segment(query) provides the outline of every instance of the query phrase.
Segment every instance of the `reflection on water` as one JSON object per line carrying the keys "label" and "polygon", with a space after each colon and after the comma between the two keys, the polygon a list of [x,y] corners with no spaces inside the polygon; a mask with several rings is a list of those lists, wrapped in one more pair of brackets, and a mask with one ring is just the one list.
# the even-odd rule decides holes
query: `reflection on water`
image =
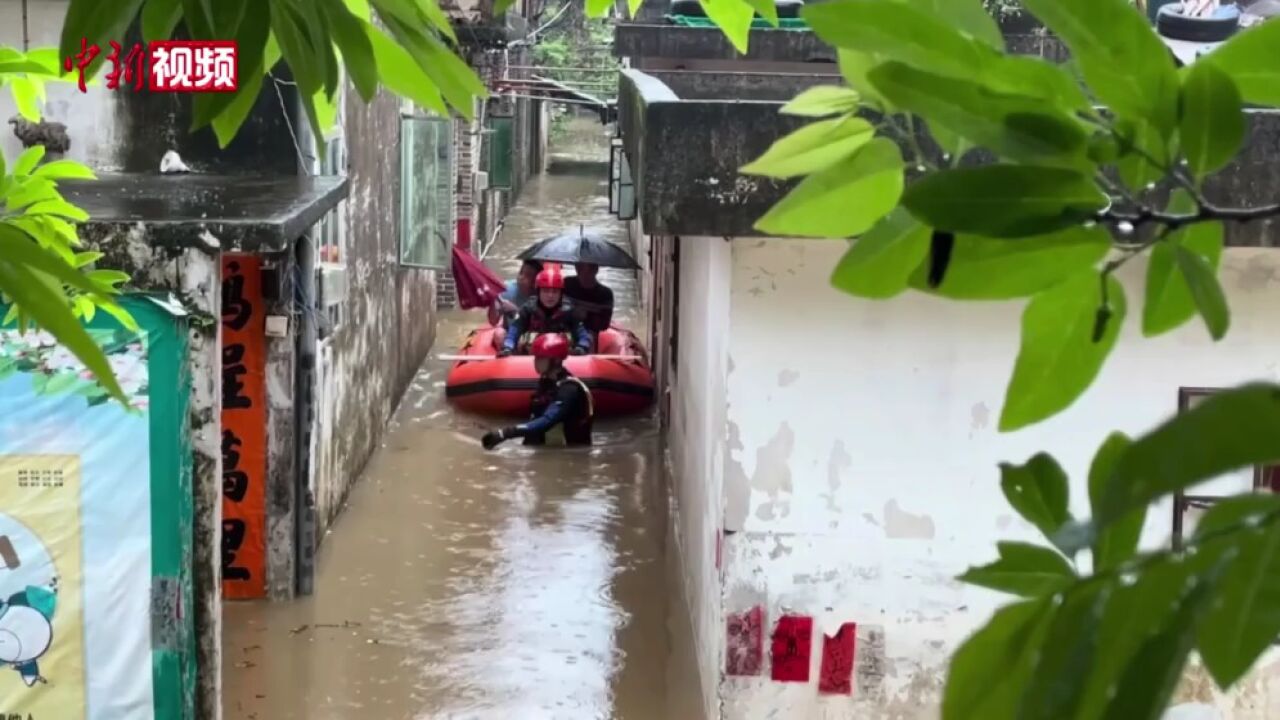
{"label": "reflection on water", "polygon": [[[667,499],[659,437],[650,417],[602,423],[600,445],[586,450],[527,449],[514,442],[486,454],[476,439],[490,421],[455,413],[443,401],[444,363],[429,360],[410,389],[380,451],[321,548],[315,596],[286,604],[229,604],[226,608],[225,716],[233,720],[453,718],[537,719],[562,718],[694,719],[696,679],[687,666],[687,631],[668,626],[678,594],[668,572]],[[534,240],[580,224],[622,243],[624,229],[607,214],[603,169],[599,174],[550,175],[534,179],[511,215],[489,262],[507,277],[519,263],[510,258]],[[443,315],[435,353],[451,353],[482,314],[453,311]],[[634,278],[609,270],[601,278],[614,287],[619,304],[634,306]],[[630,324],[638,318],[633,310],[618,313],[619,321]]]}

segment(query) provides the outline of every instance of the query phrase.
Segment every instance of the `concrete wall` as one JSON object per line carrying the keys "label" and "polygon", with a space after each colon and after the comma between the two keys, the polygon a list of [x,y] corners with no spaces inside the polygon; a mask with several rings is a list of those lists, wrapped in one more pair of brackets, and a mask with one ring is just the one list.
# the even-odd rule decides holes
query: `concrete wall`
{"label": "concrete wall", "polygon": [[[67,157],[87,164],[99,171],[155,173],[165,152],[175,149],[196,172],[244,172],[294,174],[298,171],[289,125],[301,128],[307,124],[299,106],[286,108],[274,91],[263,92],[243,128],[226,149],[220,148],[210,128],[191,133],[191,97],[180,94],[153,94],[124,87],[109,91],[101,74],[95,84],[82,94],[75,83],[46,83],[47,99],[42,108],[44,119],[65,124],[72,143]],[[28,0],[26,25],[30,49],[57,47],[68,2],[64,0]],[[0,45],[24,48],[21,0],[0,0]],[[7,87],[0,95],[0,149],[10,158],[23,150],[7,122],[17,112]],[[118,40],[126,49],[142,39],[136,25]],[[286,83],[291,77],[287,67],[279,66],[274,74]],[[104,56],[112,51],[108,44],[99,48]]]}
{"label": "concrete wall", "polygon": [[193,444],[193,491],[194,527],[193,550],[194,616],[197,651],[196,717],[205,720],[220,718],[221,672],[221,525],[223,496],[220,410],[221,406],[221,322],[221,266],[218,256],[196,249],[152,247],[146,227],[141,224],[126,234],[81,233],[88,249],[104,252],[103,265],[130,274],[130,285],[145,291],[170,291],[180,298],[193,317],[188,364],[192,385],[189,409]]}
{"label": "concrete wall", "polygon": [[349,159],[350,195],[340,216],[346,225],[345,259],[348,283],[343,322],[325,342],[320,353],[315,465],[313,485],[317,516],[321,531],[335,519],[351,487],[377,446],[393,409],[435,338],[435,271],[399,267],[401,161],[400,154],[400,100],[384,92],[370,105],[355,101],[346,103],[344,127]]}
{"label": "concrete wall", "polygon": [[678,281],[680,314],[672,393],[670,448],[676,485],[674,489],[676,534],[687,603],[690,610],[703,695],[710,718],[717,702],[714,685],[722,660],[723,626],[716,554],[722,508],[721,479],[724,475],[726,378],[731,367],[728,357],[728,339],[724,331],[729,322],[730,244],[719,239],[703,242],[682,242]]}
{"label": "concrete wall", "polygon": [[[47,101],[43,109],[44,119],[64,123],[72,140],[68,157],[97,168],[112,169],[116,164],[116,149],[122,142],[123,129],[117,119],[113,94],[100,83],[82,94],[74,84],[52,83],[47,86]],[[67,0],[27,0],[27,27],[30,49],[57,46],[68,4]],[[0,46],[24,49],[22,0],[0,0]],[[13,158],[23,150],[7,121],[18,112],[7,87],[0,91],[0,150],[6,157]]]}
{"label": "concrete wall", "polygon": [[[1061,416],[1022,432],[1002,435],[995,428],[1018,344],[1020,303],[957,303],[914,294],[879,303],[850,298],[831,289],[827,278],[847,245],[838,241],[737,240],[703,237],[682,240],[682,279],[679,413],[671,437],[676,452],[686,573],[691,579],[701,667],[724,669],[718,651],[704,647],[711,636],[726,640],[713,605],[723,592],[725,614],[763,605],[767,632],[784,611],[815,618],[811,678],[817,678],[822,633],[833,634],[845,621],[858,623],[854,696],[819,696],[815,683],[774,683],[768,676],[722,679],[723,718],[935,718],[949,653],[1004,600],[1002,595],[961,585],[952,579],[969,565],[991,561],[999,539],[1035,539],[1037,533],[1009,509],[998,488],[997,462],[1024,460],[1038,450],[1052,451],[1072,476],[1072,509],[1079,516],[1088,512],[1084,478],[1095,447],[1113,428],[1137,435],[1176,411],[1178,386],[1223,386],[1254,379],[1280,380],[1280,249],[1228,249],[1222,275],[1233,313],[1231,333],[1214,345],[1198,320],[1158,340],[1139,336],[1143,263],[1130,263],[1121,274],[1132,308],[1121,342],[1091,390]],[[1280,707],[1273,667],[1255,672],[1231,698],[1215,702],[1229,718],[1275,717]],[[723,591],[708,585],[719,483],[723,482]],[[1150,513],[1143,537],[1148,548],[1169,542],[1168,503]],[[1180,697],[1212,698],[1202,672],[1194,671]],[[727,367],[727,415],[719,403],[721,363]],[[726,308],[724,282],[731,273],[731,297]],[[714,456],[727,440],[723,468]]]}

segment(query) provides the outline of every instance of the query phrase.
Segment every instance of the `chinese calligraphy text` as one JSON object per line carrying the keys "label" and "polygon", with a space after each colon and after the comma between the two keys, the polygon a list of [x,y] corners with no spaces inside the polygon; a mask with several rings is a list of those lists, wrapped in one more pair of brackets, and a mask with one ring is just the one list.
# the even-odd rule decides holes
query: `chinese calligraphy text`
{"label": "chinese calligraphy text", "polygon": [[[118,90],[123,85],[139,92],[145,87],[152,92],[235,92],[238,88],[238,47],[236,41],[157,41],[145,46],[140,42],[127,49],[116,41],[110,41],[111,52],[105,58],[111,68],[105,75],[106,88]],[[78,84],[81,92],[87,92],[86,74],[103,50],[99,46],[82,39],[80,52],[63,60],[65,72],[79,72]]]}

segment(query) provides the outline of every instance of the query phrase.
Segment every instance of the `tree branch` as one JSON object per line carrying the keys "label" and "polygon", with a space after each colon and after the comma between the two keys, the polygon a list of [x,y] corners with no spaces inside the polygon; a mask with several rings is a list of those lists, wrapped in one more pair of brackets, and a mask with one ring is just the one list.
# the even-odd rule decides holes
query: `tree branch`
{"label": "tree branch", "polygon": [[1098,221],[1113,225],[1127,223],[1135,229],[1144,225],[1160,225],[1171,231],[1187,226],[1204,222],[1221,221],[1244,223],[1280,216],[1280,202],[1251,208],[1221,207],[1204,201],[1195,213],[1172,213],[1155,210],[1149,207],[1141,207],[1135,212],[1123,212],[1109,209],[1101,212],[1096,216]]}

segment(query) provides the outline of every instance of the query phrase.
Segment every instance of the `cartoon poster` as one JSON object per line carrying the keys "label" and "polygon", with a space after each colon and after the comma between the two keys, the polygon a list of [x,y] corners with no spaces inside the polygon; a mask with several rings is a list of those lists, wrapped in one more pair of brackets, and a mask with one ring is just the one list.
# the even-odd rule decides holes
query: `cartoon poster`
{"label": "cartoon poster", "polygon": [[[142,720],[189,717],[186,687],[194,682],[189,618],[157,616],[158,599],[190,607],[189,559],[190,511],[189,434],[173,413],[186,411],[185,381],[180,373],[186,333],[166,313],[134,306],[141,329],[126,330],[107,317],[89,326],[90,335],[102,346],[130,405],[116,402],[77,359],[46,333],[0,328],[0,717],[28,720]],[[164,362],[153,358],[160,343]],[[171,588],[172,600],[157,591]],[[165,390],[153,398],[152,388]]]}
{"label": "cartoon poster", "polygon": [[[79,502],[81,474],[79,458],[72,455],[0,455],[0,667],[0,699],[0,717],[11,717],[6,704],[30,692],[29,702],[19,704],[22,718],[84,718],[84,650],[81,599],[82,578]],[[56,683],[57,692],[34,692],[29,689],[52,682]]]}

